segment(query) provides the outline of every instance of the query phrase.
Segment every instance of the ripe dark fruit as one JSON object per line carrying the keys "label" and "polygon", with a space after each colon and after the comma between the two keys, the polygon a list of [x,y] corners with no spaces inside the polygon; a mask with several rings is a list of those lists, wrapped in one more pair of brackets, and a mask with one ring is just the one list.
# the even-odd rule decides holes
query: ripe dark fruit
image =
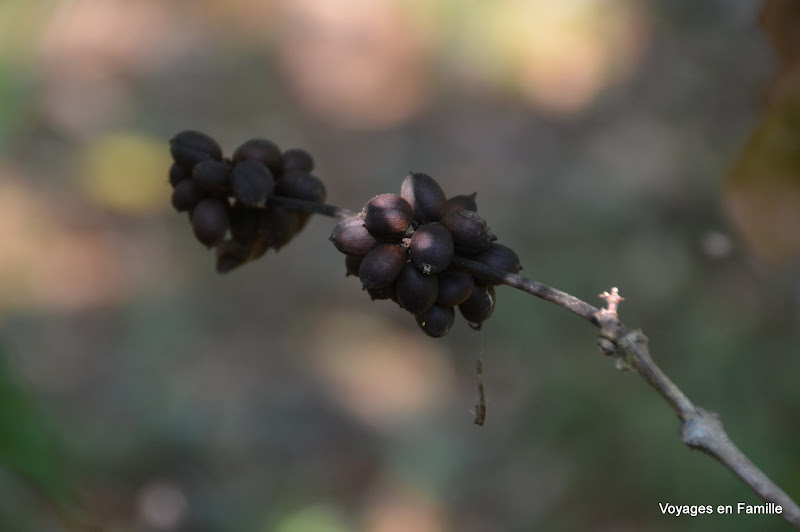
{"label": "ripe dark fruit", "polygon": [[439,221],[447,210],[447,198],[438,183],[429,175],[422,173],[410,173],[404,180],[401,186],[401,196],[412,206],[414,221],[418,224]]}
{"label": "ripe dark fruit", "polygon": [[196,163],[209,158],[220,160],[222,157],[222,150],[218,143],[211,137],[201,132],[190,130],[186,130],[178,133],[170,140],[170,151],[175,162],[186,170],[191,170]]}
{"label": "ripe dark fruit", "polygon": [[334,228],[329,238],[336,248],[343,254],[363,257],[367,255],[378,243],[375,237],[371,235],[364,225],[363,219],[359,216],[354,216],[340,221]]}
{"label": "ripe dark fruit", "polygon": [[175,187],[172,194],[172,205],[178,212],[191,211],[199,201],[203,198],[203,194],[192,180],[187,179],[178,183]]}
{"label": "ripe dark fruit", "polygon": [[191,218],[194,234],[200,242],[209,247],[216,245],[222,241],[228,229],[229,222],[228,217],[228,208],[227,203],[222,200],[214,198],[205,198],[198,202],[191,214]]}
{"label": "ripe dark fruit", "polygon": [[[516,274],[522,269],[517,254],[510,248],[504,245],[493,242],[486,250],[472,257],[472,260],[498,270]],[[476,279],[481,284],[492,284],[497,285],[502,283],[496,282],[492,282],[482,279]]]}
{"label": "ripe dark fruit", "polygon": [[282,163],[282,157],[280,148],[273,142],[269,140],[256,138],[248,140],[235,149],[233,156],[233,162],[238,163],[245,160],[256,160],[260,161],[267,166],[272,173],[277,175],[281,171]]}
{"label": "ripe dark fruit", "polygon": [[236,164],[230,174],[231,189],[235,198],[244,205],[254,207],[263,207],[269,197],[273,193],[275,186],[272,174],[265,164],[258,160],[252,159],[247,159]]}
{"label": "ripe dark fruit", "polygon": [[494,286],[484,286],[476,285],[469,298],[463,303],[458,306],[459,310],[464,318],[472,324],[474,324],[474,328],[479,329],[482,323],[491,316],[495,305],[495,293]]}
{"label": "ripe dark fruit", "polygon": [[428,274],[441,272],[450,264],[454,253],[454,246],[453,239],[448,230],[439,223],[432,223],[419,226],[411,237],[410,246],[410,255],[413,262],[423,273]]}
{"label": "ripe dark fruit", "polygon": [[293,212],[282,206],[270,204],[264,209],[260,209],[260,216],[259,233],[267,245],[278,250],[289,243],[293,236],[297,233],[299,221],[297,213]]}
{"label": "ripe dark fruit", "polygon": [[169,173],[169,178],[170,184],[174,187],[181,181],[191,178],[191,173],[176,163],[173,163],[170,168]]}
{"label": "ripe dark fruit", "polygon": [[231,169],[227,162],[214,159],[207,159],[196,164],[193,168],[191,174],[192,179],[204,193],[220,197],[226,197],[229,195],[230,185],[229,174]]}
{"label": "ripe dark fruit", "polygon": [[371,233],[380,237],[389,237],[403,235],[413,220],[413,211],[411,205],[403,198],[394,194],[381,194],[371,199],[364,208],[364,224]]}
{"label": "ripe dark fruit", "polygon": [[366,255],[361,263],[359,271],[359,277],[362,283],[362,287],[367,290],[384,288],[393,284],[400,274],[406,263],[406,250],[400,246],[395,244],[379,244]]}
{"label": "ripe dark fruit", "polygon": [[416,322],[425,333],[434,338],[439,338],[448,334],[454,324],[455,316],[455,309],[452,307],[444,307],[435,304],[426,311],[415,316]]}
{"label": "ripe dark fruit", "polygon": [[232,239],[241,244],[248,245],[257,239],[259,235],[259,228],[261,213],[261,209],[248,207],[238,203],[229,208],[229,223]]}
{"label": "ripe dark fruit", "polygon": [[314,161],[311,155],[305,150],[297,148],[292,148],[283,152],[282,159],[282,172],[287,172],[297,170],[309,173],[314,170]]}
{"label": "ripe dark fruit", "polygon": [[346,273],[346,277],[351,275],[358,276],[359,274],[360,267],[362,260],[363,262],[363,257],[359,257],[347,255],[345,259]]}
{"label": "ripe dark fruit", "polygon": [[276,182],[275,193],[280,196],[285,196],[320,203],[324,202],[326,195],[326,190],[321,180],[317,177],[304,171],[298,170],[293,170],[282,175]]}
{"label": "ripe dark fruit", "polygon": [[392,284],[386,287],[375,289],[367,289],[366,291],[370,296],[371,300],[385,300],[394,298],[396,293],[396,284]]}
{"label": "ripe dark fruit", "polygon": [[474,212],[466,210],[460,211],[448,211],[442,219],[441,223],[445,226],[452,236],[456,253],[462,255],[473,255],[478,253],[487,249],[496,238],[491,232],[486,221]]}
{"label": "ripe dark fruit", "polygon": [[475,283],[472,275],[466,272],[454,271],[447,271],[439,274],[439,287],[436,302],[437,305],[446,306],[456,306],[466,301],[470,296],[473,290]]}
{"label": "ripe dark fruit", "polygon": [[448,210],[452,210],[456,211],[467,210],[477,212],[478,209],[476,199],[477,193],[473,193],[468,195],[459,195],[451,197],[447,200],[448,206]]}
{"label": "ripe dark fruit", "polygon": [[250,254],[250,248],[246,245],[236,242],[230,240],[226,240],[217,245],[216,250],[216,271],[219,273],[226,273],[248,262]]}
{"label": "ripe dark fruit", "polygon": [[438,293],[438,276],[434,274],[428,275],[424,274],[411,263],[406,263],[396,282],[396,296],[400,306],[415,315],[424,312],[434,304]]}

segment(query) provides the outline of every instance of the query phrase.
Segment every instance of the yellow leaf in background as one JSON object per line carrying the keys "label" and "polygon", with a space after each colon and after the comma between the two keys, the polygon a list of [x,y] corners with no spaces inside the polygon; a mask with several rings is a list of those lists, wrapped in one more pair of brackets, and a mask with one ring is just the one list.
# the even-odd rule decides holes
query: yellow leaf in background
{"label": "yellow leaf in background", "polygon": [[162,139],[155,139],[135,133],[121,132],[103,135],[89,141],[81,158],[79,182],[87,196],[100,207],[129,214],[138,214],[162,210],[168,206],[169,192],[167,182],[167,172],[170,165],[169,153],[166,141]]}
{"label": "yellow leaf in background", "polygon": [[780,266],[800,257],[800,37],[800,2],[784,0],[769,0],[764,3],[760,16],[760,22],[774,49],[780,68],[770,85],[767,93],[769,101],[760,120],[725,182],[725,203],[740,234],[758,260],[770,266]]}
{"label": "yellow leaf in background", "polygon": [[725,202],[736,227],[749,247],[760,261],[772,266],[779,266],[800,257],[800,75],[797,75],[793,91],[787,91],[768,108],[725,182]]}

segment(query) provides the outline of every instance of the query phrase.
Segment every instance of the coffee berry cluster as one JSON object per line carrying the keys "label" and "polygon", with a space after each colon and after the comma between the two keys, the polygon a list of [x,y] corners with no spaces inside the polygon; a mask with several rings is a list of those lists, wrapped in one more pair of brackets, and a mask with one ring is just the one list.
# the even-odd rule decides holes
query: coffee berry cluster
{"label": "coffee berry cluster", "polygon": [[201,132],[186,130],[175,135],[170,141],[170,150],[174,162],[169,171],[169,181],[173,187],[172,204],[178,212],[187,212],[196,238],[204,245],[216,248],[216,270],[224,273],[261,256],[270,248],[277,250],[284,246],[303,228],[309,217],[309,213],[292,210],[269,200],[276,195],[323,204],[326,194],[325,188],[319,178],[311,174],[315,164],[310,154],[300,148],[283,151],[274,142],[264,139],[250,139],[237,147],[230,158],[223,157],[221,146],[211,137]]}
{"label": "coffee berry cluster", "polygon": [[448,199],[439,184],[428,174],[411,172],[402,183],[400,195],[384,194],[373,197],[358,215],[339,221],[329,238],[336,248],[345,255],[347,275],[358,276],[365,291],[375,300],[391,299],[415,316],[416,322],[425,333],[433,337],[444,337],[451,329],[455,320],[455,306],[474,328],[479,328],[495,308],[495,290],[492,282],[452,267],[451,262],[455,256],[466,258],[501,271],[518,273],[521,268],[516,252],[497,242],[486,221],[477,214],[476,194],[455,196]]}

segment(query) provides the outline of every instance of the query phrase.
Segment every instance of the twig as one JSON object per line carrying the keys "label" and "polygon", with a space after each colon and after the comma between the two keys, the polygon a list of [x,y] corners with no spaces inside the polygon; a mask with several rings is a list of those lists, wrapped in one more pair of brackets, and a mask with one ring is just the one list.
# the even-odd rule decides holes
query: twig
{"label": "twig", "polygon": [[[689,448],[700,450],[713,457],[737,476],[760,497],[765,501],[775,503],[782,508],[781,517],[795,529],[800,530],[800,507],[766,475],[746,457],[725,432],[719,415],[694,405],[689,399],[663,372],[651,358],[647,337],[639,330],[629,330],[619,321],[618,306],[623,299],[615,288],[600,295],[607,301],[607,308],[599,309],[576,297],[554,288],[521,276],[490,268],[482,264],[455,256],[451,262],[454,267],[480,277],[499,282],[555,304],[576,314],[600,328],[599,345],[603,352],[616,358],[621,369],[633,370],[658,392],[681,419],[681,439]],[[285,198],[274,198],[287,207],[337,218],[352,216],[357,213],[345,209]],[[485,417],[485,397],[481,397],[481,401],[476,407],[476,424],[482,408]],[[478,373],[479,383],[482,383],[482,370],[479,360]]]}
{"label": "twig", "polygon": [[484,425],[486,419],[487,409],[487,402],[485,393],[485,389],[483,373],[483,367],[481,359],[479,358],[476,365],[476,371],[479,397],[479,401],[476,407],[474,423],[480,426]]}

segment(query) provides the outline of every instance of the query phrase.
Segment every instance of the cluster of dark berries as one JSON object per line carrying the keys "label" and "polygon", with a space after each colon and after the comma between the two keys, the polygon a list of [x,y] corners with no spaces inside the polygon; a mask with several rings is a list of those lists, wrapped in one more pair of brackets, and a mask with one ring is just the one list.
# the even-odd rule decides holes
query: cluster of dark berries
{"label": "cluster of dark berries", "polygon": [[427,335],[439,338],[447,334],[454,323],[456,306],[467,321],[477,329],[492,314],[495,304],[495,289],[490,281],[450,267],[454,256],[464,257],[502,271],[518,273],[521,268],[518,257],[512,249],[497,243],[485,220],[477,214],[476,194],[456,196],[448,199],[439,184],[426,173],[410,173],[403,182],[400,195],[382,194],[371,199],[357,216],[339,221],[329,238],[338,250],[346,255],[345,263],[348,275],[357,275],[372,299],[391,299],[415,316],[417,323]]}
{"label": "cluster of dark berries", "polygon": [[319,178],[311,174],[314,164],[312,157],[302,149],[290,149],[282,152],[275,143],[264,139],[250,139],[237,147],[231,158],[225,158],[218,143],[208,135],[195,131],[187,130],[179,133],[170,140],[171,153],[174,160],[169,172],[169,180],[173,187],[172,204],[178,212],[188,212],[195,236],[203,245],[216,248],[216,270],[223,273],[261,256],[270,248],[279,249],[288,243],[306,223],[310,214],[288,209],[269,200],[275,195],[322,203],[327,192]]}

